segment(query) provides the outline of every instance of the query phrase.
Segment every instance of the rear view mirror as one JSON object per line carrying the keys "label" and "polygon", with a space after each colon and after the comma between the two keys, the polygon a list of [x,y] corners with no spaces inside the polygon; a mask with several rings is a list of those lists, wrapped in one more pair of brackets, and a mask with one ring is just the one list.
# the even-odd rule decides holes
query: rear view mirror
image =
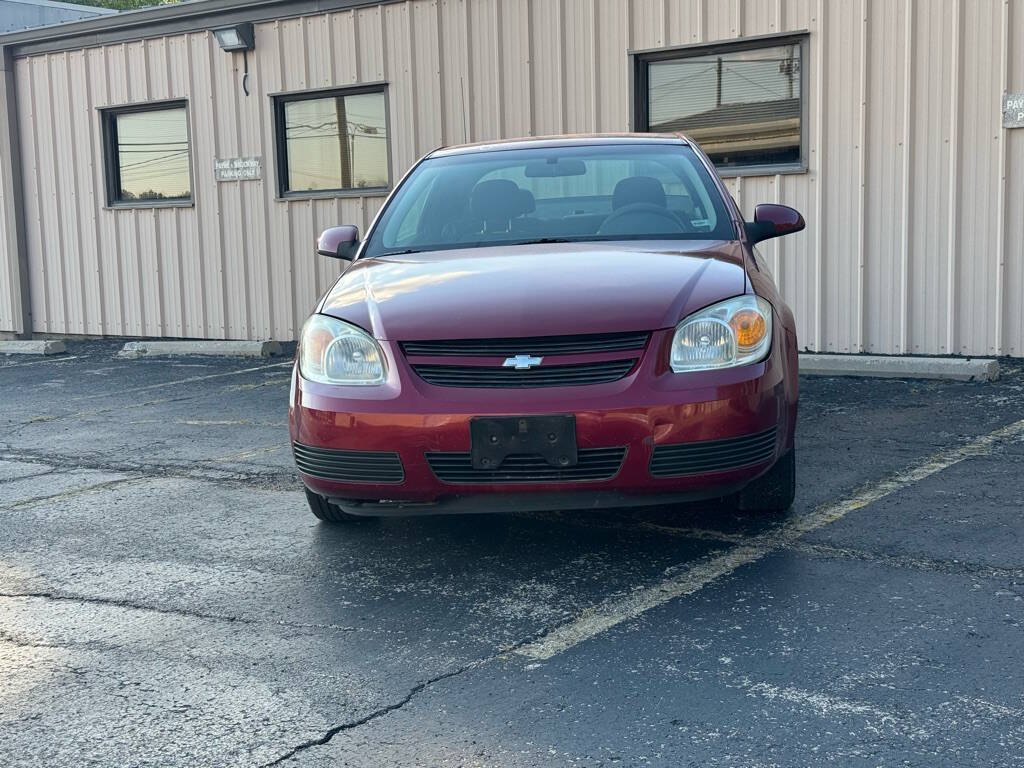
{"label": "rear view mirror", "polygon": [[805,226],[805,222],[801,214],[794,209],[787,206],[776,204],[760,204],[755,207],[754,222],[745,222],[745,228],[748,239],[753,243],[803,230]]}
{"label": "rear view mirror", "polygon": [[318,240],[316,249],[318,254],[322,256],[350,261],[354,259],[359,245],[359,231],[357,227],[350,225],[342,225],[329,228],[323,231]]}
{"label": "rear view mirror", "polygon": [[525,167],[525,176],[531,178],[578,176],[586,174],[586,164],[580,159],[567,159],[549,158],[545,161],[539,161],[528,163]]}

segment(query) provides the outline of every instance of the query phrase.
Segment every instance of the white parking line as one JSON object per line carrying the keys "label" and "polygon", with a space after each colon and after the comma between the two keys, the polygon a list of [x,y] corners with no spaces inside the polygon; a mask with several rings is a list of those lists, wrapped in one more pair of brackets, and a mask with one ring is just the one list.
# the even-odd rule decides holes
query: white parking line
{"label": "white parking line", "polygon": [[[293,365],[293,360],[279,363],[200,376],[191,377],[147,385],[121,391],[116,393],[117,397],[146,391],[230,376],[234,376]],[[74,400],[81,400],[108,397],[112,397],[111,393],[106,392],[72,398]]]}
{"label": "white parking line", "polygon": [[792,543],[804,534],[835,522],[848,514],[969,458],[987,455],[999,444],[1024,435],[1024,419],[970,441],[964,445],[939,451],[920,464],[881,481],[865,486],[849,498],[822,506],[810,513],[792,519],[773,531],[750,537],[730,550],[712,555],[681,573],[622,597],[610,599],[587,610],[574,620],[555,629],[536,640],[513,650],[514,654],[538,661],[549,659],[592,637],[674,599],[695,593],[710,583],[764,557],[769,554]]}
{"label": "white parking line", "polygon": [[0,371],[9,368],[17,368],[50,363],[61,363],[70,361],[80,359],[80,356],[66,356],[52,357],[40,360],[35,360],[27,362],[9,363],[0,364]]}

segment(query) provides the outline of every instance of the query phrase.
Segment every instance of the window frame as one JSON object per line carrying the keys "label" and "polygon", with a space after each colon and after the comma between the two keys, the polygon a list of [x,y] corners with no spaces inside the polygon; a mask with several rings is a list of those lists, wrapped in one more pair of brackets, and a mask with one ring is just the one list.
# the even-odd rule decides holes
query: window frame
{"label": "window frame", "polygon": [[[390,106],[387,82],[376,82],[345,87],[281,92],[270,94],[272,112],[274,124],[274,142],[276,189],[276,199],[280,201],[326,198],[342,198],[386,195],[393,189],[392,139],[390,121]],[[285,122],[285,105],[294,102],[365,94],[379,93],[383,96],[386,139],[387,182],[384,186],[340,188],[288,191],[288,167]]]}
{"label": "window frame", "polygon": [[[105,208],[111,209],[195,207],[195,175],[193,161],[193,136],[190,111],[187,99],[173,99],[163,101],[128,104],[99,108],[104,153],[103,162],[106,197]],[[120,187],[120,162],[116,126],[117,118],[122,115],[161,111],[180,108],[184,110],[188,152],[189,196],[185,198],[149,199],[124,200],[119,197]]]}
{"label": "window frame", "polygon": [[800,72],[800,160],[796,163],[763,164],[738,167],[719,167],[712,162],[717,173],[724,178],[807,173],[809,169],[808,162],[808,122],[809,118],[808,87],[809,34],[806,29],[793,32],[746,37],[733,40],[628,52],[633,65],[631,130],[643,133],[650,133],[649,121],[648,86],[649,78],[648,67],[650,63],[685,59],[695,57],[773,47],[783,45],[799,45],[801,65]]}

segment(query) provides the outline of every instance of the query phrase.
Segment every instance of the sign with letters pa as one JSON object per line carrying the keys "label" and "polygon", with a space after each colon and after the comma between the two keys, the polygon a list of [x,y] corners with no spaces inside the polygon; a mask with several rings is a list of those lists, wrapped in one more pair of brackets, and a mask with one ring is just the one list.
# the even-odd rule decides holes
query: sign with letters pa
{"label": "sign with letters pa", "polygon": [[1003,102],[1003,128],[1020,128],[1024,127],[1024,93],[1004,93]]}

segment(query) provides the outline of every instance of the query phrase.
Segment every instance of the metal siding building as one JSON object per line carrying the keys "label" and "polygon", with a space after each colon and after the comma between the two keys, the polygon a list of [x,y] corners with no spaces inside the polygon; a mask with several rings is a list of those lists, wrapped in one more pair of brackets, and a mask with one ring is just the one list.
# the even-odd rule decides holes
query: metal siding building
{"label": "metal siding building", "polygon": [[[335,222],[368,226],[383,199],[380,193],[281,198],[277,183],[273,94],[386,82],[391,172],[393,182],[423,153],[441,145],[510,136],[629,130],[633,116],[634,52],[806,31],[805,172],[734,176],[726,181],[745,214],[758,202],[785,202],[806,214],[807,232],[767,243],[763,250],[799,322],[800,346],[817,351],[1024,356],[1024,130],[1002,129],[1001,94],[1024,90],[1024,0],[411,0],[375,4],[342,0],[252,2],[245,7],[209,0],[61,27],[61,34],[3,37],[9,129],[0,138],[0,332],[293,340],[317,298],[336,278],[339,263],[311,254],[314,235]],[[100,108],[172,99],[187,100],[194,205],[121,209],[106,207]],[[224,20],[255,20],[255,48],[248,56],[250,96],[240,89],[241,55],[222,52],[209,30]],[[262,157],[262,181],[215,182],[215,158]]]}

